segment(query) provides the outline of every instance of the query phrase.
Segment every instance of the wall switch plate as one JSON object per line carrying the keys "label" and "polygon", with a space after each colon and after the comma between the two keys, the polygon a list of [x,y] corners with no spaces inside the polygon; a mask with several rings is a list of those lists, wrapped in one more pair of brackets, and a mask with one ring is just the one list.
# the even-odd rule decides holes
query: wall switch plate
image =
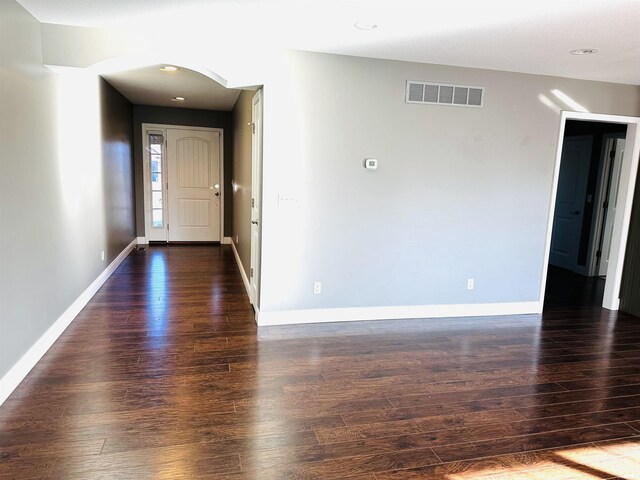
{"label": "wall switch plate", "polygon": [[313,291],[315,295],[321,294],[322,290],[322,283],[320,282],[314,282],[313,287]]}
{"label": "wall switch plate", "polygon": [[474,285],[475,281],[473,278],[469,278],[467,281],[467,290],[472,290],[474,289]]}
{"label": "wall switch plate", "polygon": [[235,243],[238,244],[239,242],[239,237],[237,234],[235,237]]}
{"label": "wall switch plate", "polygon": [[103,251],[105,250],[101,251],[101,261],[104,261],[105,259],[105,251]]}

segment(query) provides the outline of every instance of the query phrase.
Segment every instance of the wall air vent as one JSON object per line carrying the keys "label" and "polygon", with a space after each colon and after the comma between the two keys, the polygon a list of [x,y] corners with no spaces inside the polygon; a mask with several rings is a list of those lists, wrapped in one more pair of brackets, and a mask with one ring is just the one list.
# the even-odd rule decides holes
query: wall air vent
{"label": "wall air vent", "polygon": [[429,83],[415,81],[407,81],[405,103],[430,104],[475,107],[482,107],[484,98],[484,87]]}

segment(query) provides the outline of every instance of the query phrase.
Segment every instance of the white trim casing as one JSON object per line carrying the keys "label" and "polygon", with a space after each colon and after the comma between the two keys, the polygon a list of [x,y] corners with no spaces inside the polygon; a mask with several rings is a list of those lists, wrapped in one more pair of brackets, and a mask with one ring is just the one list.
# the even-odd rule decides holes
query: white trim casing
{"label": "white trim casing", "polygon": [[232,240],[231,237],[222,237],[221,244],[232,244]]}
{"label": "white trim casing", "polygon": [[66,329],[102,286],[134,248],[138,242],[135,238],[80,295],[20,359],[0,380],[0,406],[3,403]]}
{"label": "white trim casing", "polygon": [[137,237],[136,241],[137,245],[147,245],[148,243],[147,237]]}
{"label": "white trim casing", "polygon": [[236,247],[234,243],[230,241],[232,248],[236,261],[238,267],[248,296],[251,301],[251,292],[250,283],[245,271],[241,260],[237,251]]}
{"label": "white trim casing", "polygon": [[256,312],[256,319],[259,326],[318,323],[352,321],[433,318],[494,316],[528,314],[539,314],[542,310],[538,301],[527,302],[480,304],[427,305],[364,307],[292,310],[282,311],[262,311]]}
{"label": "white trim casing", "polygon": [[541,309],[544,303],[555,207],[566,120],[596,121],[600,122],[628,124],[626,140],[627,144],[622,163],[622,168],[618,194],[617,208],[611,243],[611,250],[602,307],[612,310],[618,310],[620,301],[619,296],[631,214],[640,149],[640,117],[634,117],[592,113],[563,111],[561,114],[551,195],[549,208],[539,301]]}

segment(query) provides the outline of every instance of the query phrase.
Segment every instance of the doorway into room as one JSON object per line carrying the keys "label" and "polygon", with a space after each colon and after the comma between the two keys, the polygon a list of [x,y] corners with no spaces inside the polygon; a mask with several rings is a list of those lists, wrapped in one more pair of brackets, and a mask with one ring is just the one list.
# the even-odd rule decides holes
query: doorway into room
{"label": "doorway into room", "polygon": [[626,117],[564,112],[554,180],[554,193],[550,216],[550,229],[548,233],[547,252],[541,299],[545,306],[602,306],[614,310],[618,308],[621,273],[637,166],[637,149],[636,135],[638,120]]}

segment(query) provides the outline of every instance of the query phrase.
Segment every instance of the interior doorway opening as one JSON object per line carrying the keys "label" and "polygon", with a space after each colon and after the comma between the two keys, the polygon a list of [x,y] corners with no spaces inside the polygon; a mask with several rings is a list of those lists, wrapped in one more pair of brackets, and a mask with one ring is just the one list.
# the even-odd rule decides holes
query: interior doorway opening
{"label": "interior doorway opening", "polygon": [[601,306],[613,310],[618,310],[621,277],[638,162],[638,118],[563,111],[559,138],[548,231],[546,256],[541,292],[541,306]]}

